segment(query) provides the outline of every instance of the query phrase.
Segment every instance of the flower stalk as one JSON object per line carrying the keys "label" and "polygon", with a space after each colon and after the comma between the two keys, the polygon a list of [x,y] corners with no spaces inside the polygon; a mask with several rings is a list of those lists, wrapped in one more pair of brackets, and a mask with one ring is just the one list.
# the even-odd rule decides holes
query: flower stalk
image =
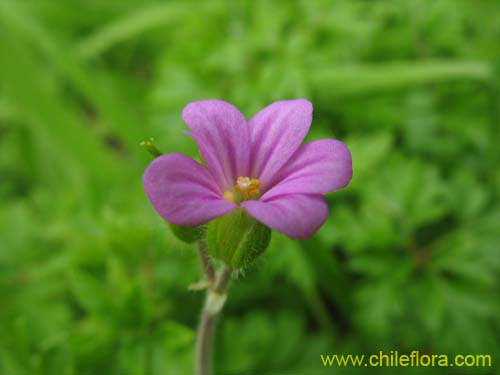
{"label": "flower stalk", "polygon": [[227,288],[231,279],[232,271],[231,267],[224,265],[218,271],[214,281],[207,290],[205,302],[202,311],[197,334],[195,366],[195,375],[212,375],[212,352],[213,340],[217,318],[223,307],[227,297]]}
{"label": "flower stalk", "polygon": [[200,240],[198,243],[199,254],[202,265],[206,276],[206,281],[210,284],[208,285],[213,285],[215,281],[215,271],[208,252],[206,240]]}

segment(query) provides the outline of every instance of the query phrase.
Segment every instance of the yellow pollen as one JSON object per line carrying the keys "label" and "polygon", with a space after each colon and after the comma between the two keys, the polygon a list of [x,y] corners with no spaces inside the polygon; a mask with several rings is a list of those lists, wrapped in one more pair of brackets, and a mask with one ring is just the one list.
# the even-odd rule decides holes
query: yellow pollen
{"label": "yellow pollen", "polygon": [[223,198],[227,200],[238,204],[243,201],[258,198],[260,195],[260,182],[258,179],[240,176],[237,179],[232,191],[228,190],[223,193]]}
{"label": "yellow pollen", "polygon": [[223,198],[229,201],[235,202],[235,197],[233,192],[229,191],[225,191],[223,195]]}
{"label": "yellow pollen", "polygon": [[234,191],[240,193],[243,200],[246,200],[258,197],[260,194],[259,186],[260,188],[260,182],[258,179],[240,176],[237,179],[236,183],[234,187]]}

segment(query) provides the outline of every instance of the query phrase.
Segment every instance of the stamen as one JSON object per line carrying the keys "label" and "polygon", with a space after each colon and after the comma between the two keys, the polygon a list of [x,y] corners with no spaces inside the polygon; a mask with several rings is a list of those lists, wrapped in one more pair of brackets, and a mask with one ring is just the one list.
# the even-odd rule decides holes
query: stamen
{"label": "stamen", "polygon": [[240,203],[241,201],[253,199],[260,197],[260,182],[258,179],[240,176],[237,179],[236,183],[233,188],[233,191],[225,191],[223,195],[224,199],[231,201],[235,203]]}
{"label": "stamen", "polygon": [[234,187],[235,192],[239,192],[244,200],[246,200],[258,197],[260,194],[259,186],[260,188],[260,182],[258,179],[241,176],[237,178],[236,184]]}

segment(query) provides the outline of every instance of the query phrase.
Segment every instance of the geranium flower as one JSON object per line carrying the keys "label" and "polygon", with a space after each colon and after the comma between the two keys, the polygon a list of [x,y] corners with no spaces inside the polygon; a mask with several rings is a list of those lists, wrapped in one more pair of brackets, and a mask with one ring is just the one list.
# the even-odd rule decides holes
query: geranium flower
{"label": "geranium flower", "polygon": [[220,100],[208,100],[190,103],[183,109],[182,117],[192,132],[185,132],[196,141],[206,167],[183,154],[173,153],[160,156],[153,160],[143,175],[143,183],[147,196],[158,213],[167,221],[177,225],[196,226],[228,213],[242,206],[249,214],[265,225],[292,238],[307,238],[317,231],[327,218],[328,207],[322,195],[345,187],[352,178],[352,161],[350,152],[344,143],[333,139],[324,139],[301,145],[310,127],[312,119],[312,104],[306,99],[277,101],[260,111],[249,122],[235,106]]}

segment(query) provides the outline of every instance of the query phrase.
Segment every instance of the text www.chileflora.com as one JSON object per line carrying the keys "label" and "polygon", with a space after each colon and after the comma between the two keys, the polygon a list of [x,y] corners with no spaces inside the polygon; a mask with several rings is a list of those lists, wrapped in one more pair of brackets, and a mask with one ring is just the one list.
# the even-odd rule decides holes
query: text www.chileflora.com
{"label": "text www.chileflora.com", "polygon": [[385,352],[381,351],[375,354],[366,355],[338,354],[321,354],[320,357],[324,367],[456,367],[492,367],[492,359],[491,354],[459,354],[454,356],[450,356],[445,354],[421,354],[419,351],[415,350],[407,354],[401,354],[397,351]]}

